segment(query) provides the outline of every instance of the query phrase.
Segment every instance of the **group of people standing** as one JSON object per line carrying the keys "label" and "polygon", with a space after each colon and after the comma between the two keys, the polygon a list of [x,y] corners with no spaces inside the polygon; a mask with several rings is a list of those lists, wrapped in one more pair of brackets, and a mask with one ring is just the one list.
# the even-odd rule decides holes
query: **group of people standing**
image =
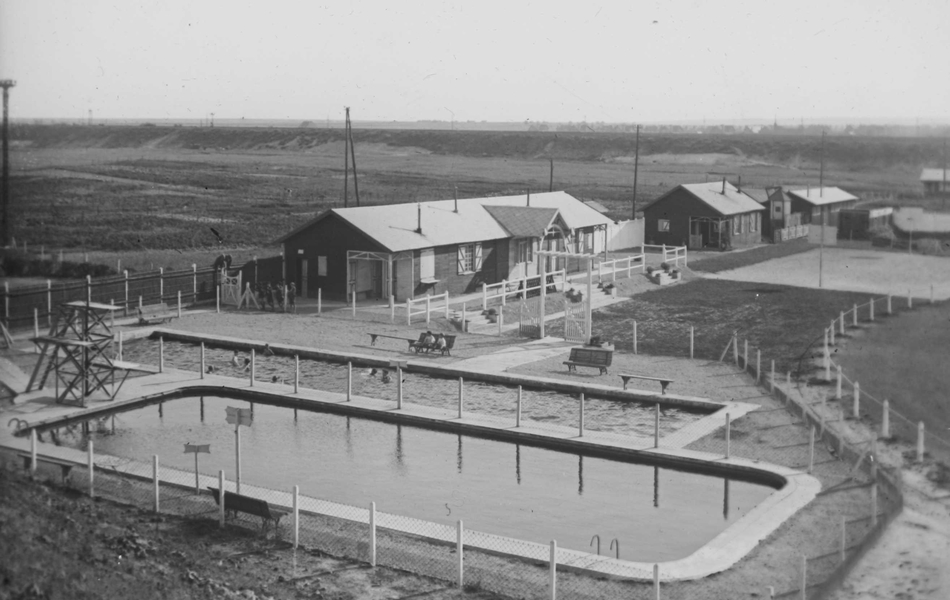
{"label": "group of people standing", "polygon": [[254,286],[254,290],[259,306],[263,309],[267,308],[273,310],[277,307],[284,309],[284,290],[286,290],[286,308],[293,312],[296,312],[296,287],[295,282],[291,282],[287,285],[283,279],[278,282],[257,282]]}

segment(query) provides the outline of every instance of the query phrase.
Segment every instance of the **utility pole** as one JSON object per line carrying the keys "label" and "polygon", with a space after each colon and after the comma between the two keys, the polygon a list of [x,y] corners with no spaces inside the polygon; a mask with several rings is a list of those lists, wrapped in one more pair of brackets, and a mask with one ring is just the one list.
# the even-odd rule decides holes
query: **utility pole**
{"label": "utility pole", "polygon": [[214,114],[212,111],[210,114],[210,127],[213,128],[214,126]]}
{"label": "utility pole", "polygon": [[636,216],[637,190],[638,168],[639,158],[639,140],[640,126],[638,123],[636,130],[635,160],[635,162],[632,208],[632,216],[631,218],[635,220]]}
{"label": "utility pole", "polygon": [[824,158],[825,136],[826,132],[823,130],[822,132],[820,154],[820,164],[819,187],[819,197],[823,197],[823,176]]}
{"label": "utility pole", "polygon": [[942,208],[946,209],[946,199],[948,194],[947,183],[947,134],[945,129],[943,151],[943,161],[944,163],[942,173],[942,186],[941,190],[942,202]]}
{"label": "utility pole", "polygon": [[15,80],[0,80],[0,85],[3,89],[3,110],[2,133],[2,211],[0,211],[0,218],[2,218],[2,226],[0,226],[0,244],[4,247],[8,246],[10,239],[9,206],[10,205],[9,188],[9,156],[8,149],[9,145],[8,134],[8,110],[9,88],[16,85]]}
{"label": "utility pole", "polygon": [[549,186],[549,192],[553,192],[553,185],[554,165],[553,158],[549,158],[550,163]]}
{"label": "utility pole", "polygon": [[348,207],[348,184],[349,162],[349,107],[345,107],[346,118],[345,119],[345,129],[344,133],[345,141],[345,148],[344,152],[345,164],[344,189],[344,208]]}
{"label": "utility pole", "polygon": [[353,166],[354,184],[354,188],[357,208],[360,206],[357,172],[355,153],[355,149],[352,134],[352,127],[349,112],[349,108],[346,109],[346,123],[347,133],[349,140],[349,147]]}

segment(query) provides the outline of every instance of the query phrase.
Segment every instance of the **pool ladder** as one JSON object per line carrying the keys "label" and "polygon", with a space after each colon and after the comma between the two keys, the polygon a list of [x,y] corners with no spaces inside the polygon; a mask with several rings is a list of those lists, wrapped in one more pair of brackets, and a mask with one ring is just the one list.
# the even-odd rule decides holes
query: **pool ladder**
{"label": "pool ladder", "polygon": [[[619,559],[619,552],[620,546],[619,539],[615,538],[610,542],[610,550],[614,550],[616,547],[616,559]],[[600,556],[600,538],[599,534],[595,534],[591,539],[590,546],[594,546],[594,543],[596,539],[596,547],[597,555]]]}

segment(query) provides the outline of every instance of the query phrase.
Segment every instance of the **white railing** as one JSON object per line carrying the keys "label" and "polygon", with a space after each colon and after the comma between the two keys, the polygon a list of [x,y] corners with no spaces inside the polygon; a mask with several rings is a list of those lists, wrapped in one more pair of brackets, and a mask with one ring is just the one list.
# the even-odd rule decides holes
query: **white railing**
{"label": "white railing", "polygon": [[[541,291],[541,275],[533,275],[510,280],[505,280],[492,284],[482,283],[482,309],[487,310],[489,300],[500,298],[502,306],[506,305],[507,296],[512,294],[533,291]],[[545,274],[552,279],[558,291],[564,291],[564,284],[566,280],[566,273],[564,269]],[[538,284],[532,284],[536,280]]]}
{"label": "white railing", "polygon": [[671,263],[678,267],[681,259],[683,262],[683,266],[687,266],[687,246],[657,245],[645,244],[641,246],[641,252],[645,252],[645,248],[656,248],[661,250],[662,256],[662,262]]}
{"label": "white railing", "polygon": [[[406,309],[407,325],[411,325],[413,316],[424,315],[426,324],[430,324],[431,315],[432,311],[442,309],[444,312],[444,318],[449,319],[449,293],[447,291],[442,294],[434,296],[427,296],[417,299],[406,299]],[[432,306],[436,302],[443,302],[444,306]]]}
{"label": "white railing", "polygon": [[611,281],[616,281],[617,272],[625,270],[628,278],[632,275],[633,270],[639,269],[641,273],[645,271],[645,256],[642,252],[641,254],[628,256],[607,261],[601,260],[597,266],[599,281],[604,282],[604,271],[608,269],[611,277]]}

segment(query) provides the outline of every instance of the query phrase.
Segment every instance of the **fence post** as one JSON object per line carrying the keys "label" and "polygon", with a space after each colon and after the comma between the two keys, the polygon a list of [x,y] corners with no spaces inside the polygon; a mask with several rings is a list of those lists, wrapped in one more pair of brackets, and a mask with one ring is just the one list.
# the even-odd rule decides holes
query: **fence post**
{"label": "fence post", "polygon": [[123,360],[123,334],[121,330],[118,333],[118,348],[116,358],[116,360]]}
{"label": "fence post", "polygon": [[354,318],[356,317],[357,307],[357,294],[355,290],[352,293],[352,317]]}
{"label": "fence post", "polygon": [[773,359],[771,360],[770,381],[770,392],[774,392],[775,388],[775,360]]}
{"label": "fence post", "polygon": [[875,319],[875,317],[874,298],[872,297],[869,302],[869,320],[873,322]]}
{"label": "fence post", "polygon": [[659,565],[654,562],[653,569],[653,580],[654,596],[654,600],[660,600],[661,596],[660,588]]}
{"label": "fence post", "polygon": [[842,398],[842,381],[843,377],[842,373],[842,369],[840,365],[836,365],[836,384],[835,399],[840,401]]}
{"label": "fence post", "polygon": [[293,514],[293,546],[296,550],[299,544],[299,486],[295,485],[293,488],[293,500],[292,504]]}
{"label": "fence post", "polygon": [[809,451],[808,468],[807,472],[812,474],[814,463],[815,432],[815,425],[811,425],[809,432]]}
{"label": "fence post", "polygon": [[322,288],[318,288],[317,297],[317,313],[318,315],[322,314]]}
{"label": "fence post", "polygon": [[347,361],[347,371],[346,394],[346,400],[347,402],[351,401],[352,397],[352,368],[353,366],[351,361]]}
{"label": "fence post", "polygon": [[461,330],[463,333],[467,332],[467,327],[466,323],[467,319],[467,310],[466,303],[463,302],[461,317]]}
{"label": "fence post", "polygon": [[403,396],[402,373],[402,369],[401,365],[396,367],[397,383],[397,409],[401,410],[403,407]]}
{"label": "fence post", "polygon": [[557,596],[556,589],[556,583],[557,579],[556,566],[557,544],[555,539],[550,542],[549,576],[550,600],[556,600]]}
{"label": "fence post", "polygon": [[757,348],[756,353],[756,372],[755,381],[757,385],[760,382],[761,364],[761,350]]}
{"label": "fence post", "polygon": [[164,268],[160,266],[159,271],[159,302],[164,301]]}
{"label": "fence post", "polygon": [[501,302],[502,306],[506,306],[507,293],[508,281],[504,278],[501,283]]}
{"label": "fence post", "polygon": [[457,562],[458,584],[459,590],[463,589],[464,579],[463,545],[463,535],[464,529],[463,522],[460,518],[457,523],[457,537],[456,544]]}
{"label": "fence post", "polygon": [[225,526],[225,475],[224,470],[219,470],[218,478],[219,498],[219,507],[218,511],[219,527],[222,528]]}
{"label": "fence post", "polygon": [[660,411],[660,405],[658,401],[655,405],[654,426],[654,448],[659,448],[659,433]]}
{"label": "fence post", "polygon": [[748,339],[744,339],[743,358],[743,371],[748,371],[749,365],[749,348]]}
{"label": "fence post", "polygon": [[31,477],[35,476],[37,468],[37,434],[35,429],[31,429],[30,432],[31,455],[30,472]]}
{"label": "fence post", "polygon": [[881,437],[886,439],[890,437],[889,426],[889,402],[886,398],[883,402],[882,414]]}
{"label": "fence post", "polygon": [[504,315],[503,311],[499,311],[497,315],[498,331],[498,335],[501,336],[503,332],[502,330],[504,321]]}
{"label": "fence post", "polygon": [[482,283],[482,306],[483,310],[487,310],[487,285],[486,283]]}
{"label": "fence post", "polygon": [[835,332],[835,322],[836,321],[832,320],[829,329],[828,327],[829,339],[829,345],[836,345]]}
{"label": "fence post", "polygon": [[369,562],[372,568],[376,566],[376,507],[375,502],[370,502],[369,511]]}
{"label": "fence post", "polygon": [[294,386],[294,392],[295,394],[299,392],[299,355],[295,354],[294,358],[295,360]]}
{"label": "fence post", "polygon": [[846,559],[847,530],[846,518],[842,516],[841,519],[841,534],[840,555],[840,559],[841,563],[844,563]]}
{"label": "fence post", "polygon": [[735,365],[738,367],[739,363],[738,339],[737,333],[734,333],[733,338],[733,353]]}
{"label": "fence post", "polygon": [[177,293],[177,314],[178,318],[181,318],[182,308],[181,293],[180,289]]}
{"label": "fence post", "polygon": [[859,382],[855,382],[853,392],[853,404],[852,408],[853,418],[857,419],[859,418],[860,398],[860,386]]}
{"label": "fence post", "polygon": [[159,358],[159,373],[164,373],[164,347],[163,338],[161,335],[159,338],[159,351],[160,349]]}
{"label": "fence post", "polygon": [[[807,600],[807,556],[803,554],[802,557],[801,580],[801,600]],[[821,233],[824,235],[824,232]]]}
{"label": "fence post", "polygon": [[123,270],[124,280],[124,315],[128,317],[129,311],[129,289],[128,274],[128,270]]}
{"label": "fence post", "polygon": [[731,422],[730,413],[726,413],[725,430],[726,449],[725,454],[725,458],[728,459],[730,458],[731,450]]}
{"label": "fence post", "polygon": [[845,313],[843,311],[839,311],[839,334],[843,336],[845,333],[845,322],[844,317]]}
{"label": "fence post", "polygon": [[195,263],[192,264],[193,276],[193,292],[192,297],[193,295],[192,302],[193,304],[197,302],[197,267]]}
{"label": "fence post", "polygon": [[49,279],[47,279],[47,326],[51,327],[52,323],[52,281]]}
{"label": "fence post", "polygon": [[200,341],[200,379],[204,379],[206,367],[205,364],[205,345],[204,341]]}
{"label": "fence post", "polygon": [[[220,313],[220,296],[221,288],[220,283],[216,288],[216,313]],[[141,298],[140,296],[140,300],[141,302]]]}
{"label": "fence post", "polygon": [[637,322],[635,319],[633,322],[633,335],[632,340],[633,352],[635,355],[638,354],[637,327]]}
{"label": "fence post", "polygon": [[690,326],[690,359],[694,359],[694,326]]}
{"label": "fence post", "polygon": [[429,325],[430,323],[431,298],[428,294],[425,298],[425,314],[426,324]]}
{"label": "fence post", "polygon": [[924,444],[925,430],[925,425],[923,421],[919,421],[917,431],[916,456],[916,462],[922,462],[924,458],[925,448]]}
{"label": "fence post", "polygon": [[876,527],[878,523],[878,485],[876,481],[871,484],[871,508],[872,526]]}
{"label": "fence post", "polygon": [[394,323],[395,321],[395,299],[394,295],[390,295],[389,298],[389,303],[391,315],[391,322]]}
{"label": "fence post", "polygon": [[[34,338],[39,338],[39,327],[38,312],[38,308],[34,307],[33,313],[34,319],[33,327],[34,331]],[[38,344],[34,344],[34,353],[38,353],[40,352]]]}
{"label": "fence post", "polygon": [[254,385],[256,366],[256,352],[254,348],[251,348],[251,356],[249,381],[250,387],[253,387]]}
{"label": "fence post", "polygon": [[858,325],[858,305],[855,303],[853,306],[853,315],[852,323],[853,327],[857,327]]}
{"label": "fence post", "polygon": [[521,385],[519,384],[517,392],[516,417],[516,427],[520,427],[521,425],[522,408],[523,396],[523,390]]}
{"label": "fence post", "polygon": [[411,303],[410,299],[407,298],[406,303],[407,326],[411,325]]}
{"label": "fence post", "polygon": [[94,448],[93,439],[88,440],[87,455],[88,487],[89,498],[94,498]]}
{"label": "fence post", "polygon": [[585,423],[584,421],[585,417],[585,394],[581,392],[579,402],[579,437],[583,437],[584,433]]}
{"label": "fence post", "polygon": [[153,493],[154,497],[153,506],[153,511],[157,513],[160,509],[160,494],[159,471],[159,460],[158,455],[153,455],[152,465],[153,477]]}
{"label": "fence post", "polygon": [[463,416],[464,397],[463,382],[463,377],[459,377],[458,382],[458,417],[460,420]]}

